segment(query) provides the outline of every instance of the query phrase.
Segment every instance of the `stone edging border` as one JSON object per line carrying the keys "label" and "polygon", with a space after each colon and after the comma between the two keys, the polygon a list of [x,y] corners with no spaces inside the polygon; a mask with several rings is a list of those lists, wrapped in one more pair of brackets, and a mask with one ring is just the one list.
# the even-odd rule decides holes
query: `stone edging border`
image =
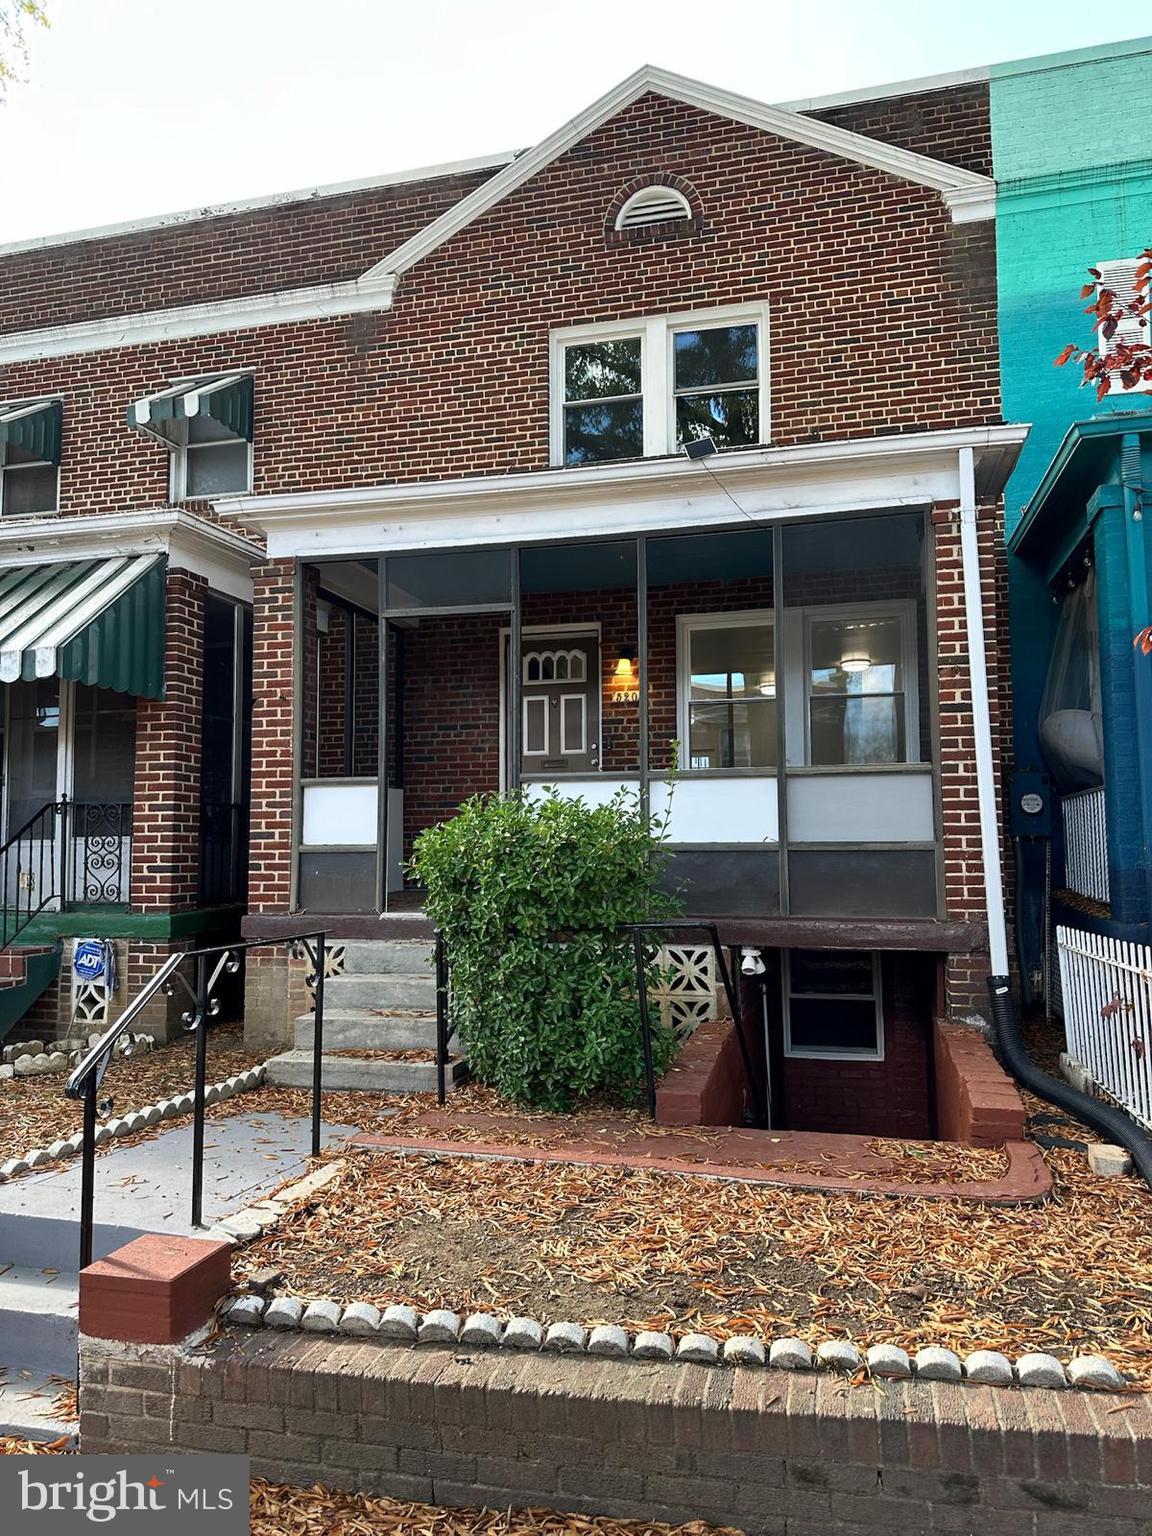
{"label": "stone edging border", "polygon": [[546,1326],[525,1315],[506,1319],[487,1313],[460,1314],[441,1308],[422,1315],[410,1306],[397,1304],[380,1309],[370,1303],[248,1294],[230,1297],[222,1307],[222,1321],[229,1325],[370,1338],[396,1343],[497,1348],[616,1359],[772,1368],[789,1371],[827,1370],[852,1375],[863,1370],[873,1379],[980,1383],[1002,1387],[1075,1388],[1118,1391],[1126,1387],[1125,1379],[1110,1361],[1099,1354],[1076,1357],[1065,1367],[1054,1355],[1027,1352],[1014,1362],[999,1352],[977,1349],[963,1360],[948,1348],[921,1348],[914,1357],[893,1344],[874,1344],[863,1355],[848,1340],[827,1339],[813,1352],[805,1341],[792,1337],[775,1338],[767,1347],[755,1336],[735,1336],[723,1341],[704,1333],[692,1332],[677,1339],[666,1333],[650,1331],[632,1333],[618,1325],[602,1324],[589,1330],[576,1322],[557,1322]]}
{"label": "stone edging border", "polygon": [[[193,1095],[189,1092],[147,1106],[97,1126],[95,1138],[97,1146],[120,1136],[129,1135],[191,1112],[193,1108]],[[82,1137],[77,1133],[46,1148],[36,1148],[19,1157],[9,1159],[0,1166],[0,1183],[25,1173],[77,1155],[81,1149]],[[265,1076],[264,1064],[205,1087],[205,1104],[209,1106],[260,1086]]]}

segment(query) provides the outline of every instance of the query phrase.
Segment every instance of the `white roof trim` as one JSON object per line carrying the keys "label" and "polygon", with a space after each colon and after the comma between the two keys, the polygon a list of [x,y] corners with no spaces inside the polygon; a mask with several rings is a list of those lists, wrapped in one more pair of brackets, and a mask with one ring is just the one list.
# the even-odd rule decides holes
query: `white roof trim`
{"label": "white roof trim", "polygon": [[995,188],[992,179],[819,121],[650,66],[643,67],[501,171],[391,253],[364,275],[369,281],[403,273],[642,95],[652,92],[899,177],[938,190],[948,203],[955,196],[966,197],[970,207],[979,192],[990,207]]}
{"label": "white roof trim", "polygon": [[[278,495],[219,498],[214,504],[219,515],[266,533],[269,558],[370,554],[382,549],[450,548],[462,545],[634,533],[665,526],[695,527],[739,520],[730,501],[701,469],[680,455],[672,458],[444,481],[345,488]],[[976,450],[983,499],[997,497],[1027,433],[1027,426],[1009,425],[904,434],[727,453],[712,461],[717,474],[752,520],[947,500],[958,497],[958,453],[962,447]]]}
{"label": "white roof trim", "polygon": [[171,568],[187,570],[206,578],[210,589],[243,601],[252,601],[252,566],[264,560],[263,550],[249,538],[176,507],[95,515],[35,516],[0,520],[0,569],[29,563],[30,556],[43,565],[88,558],[166,554]]}
{"label": "white roof trim", "polygon": [[780,103],[782,109],[797,112],[811,112],[957,87],[968,84],[987,83],[991,77],[991,66],[985,65],[852,90],[837,92]]}
{"label": "white roof trim", "polygon": [[212,334],[390,308],[392,283],[355,281],[118,316],[31,331],[0,334],[0,365]]}
{"label": "white roof trim", "polygon": [[486,169],[499,169],[514,158],[512,151],[497,155],[483,156],[419,167],[368,177],[280,192],[121,222],[30,238],[0,245],[0,258],[77,243],[152,232],[192,223],[378,189],[418,181],[452,177]]}

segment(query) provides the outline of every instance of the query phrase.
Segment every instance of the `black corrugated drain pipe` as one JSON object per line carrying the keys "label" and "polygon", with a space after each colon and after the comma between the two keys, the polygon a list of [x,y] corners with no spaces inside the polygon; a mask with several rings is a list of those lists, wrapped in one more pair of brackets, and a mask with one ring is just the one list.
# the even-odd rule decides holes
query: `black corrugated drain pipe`
{"label": "black corrugated drain pipe", "polygon": [[1037,1096],[1074,1116],[1111,1143],[1123,1146],[1131,1155],[1135,1169],[1152,1189],[1152,1136],[1121,1110],[1081,1092],[1064,1081],[1045,1072],[1035,1065],[1024,1044],[1008,978],[992,976],[988,978],[991,1020],[995,1045],[1001,1062],[1019,1084]]}

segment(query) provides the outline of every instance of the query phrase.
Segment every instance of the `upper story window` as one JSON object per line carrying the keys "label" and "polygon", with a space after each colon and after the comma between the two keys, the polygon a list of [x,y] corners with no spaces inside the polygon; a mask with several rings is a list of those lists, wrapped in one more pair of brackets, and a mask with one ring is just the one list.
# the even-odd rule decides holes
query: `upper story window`
{"label": "upper story window", "polygon": [[[1138,258],[1102,261],[1095,264],[1100,274],[1099,287],[1108,289],[1115,297],[1116,303],[1127,306],[1136,299],[1136,274],[1141,262]],[[1121,342],[1131,346],[1148,343],[1150,336],[1150,317],[1146,316],[1126,316],[1120,320],[1112,337],[1105,338],[1102,327],[1098,334],[1098,349],[1102,358],[1107,358]],[[1111,375],[1110,393],[1146,392],[1150,386],[1140,381],[1129,388],[1121,381],[1118,370]]]}
{"label": "upper story window", "polygon": [[615,228],[619,231],[662,223],[691,221],[693,211],[684,195],[674,188],[662,185],[651,185],[632,194],[622,206],[615,220]]}
{"label": "upper story window", "polygon": [[234,373],[184,381],[133,403],[128,412],[129,424],[164,443],[171,452],[170,497],[176,501],[248,492],[252,486],[253,381],[250,374]]}
{"label": "upper story window", "polygon": [[60,401],[13,401],[0,405],[0,515],[12,516],[54,513],[58,510],[60,447],[62,424],[62,407]]}
{"label": "upper story window", "polygon": [[552,463],[573,466],[672,453],[684,442],[707,434],[722,448],[754,446],[768,439],[767,314],[764,305],[658,317],[554,332],[552,338]]}

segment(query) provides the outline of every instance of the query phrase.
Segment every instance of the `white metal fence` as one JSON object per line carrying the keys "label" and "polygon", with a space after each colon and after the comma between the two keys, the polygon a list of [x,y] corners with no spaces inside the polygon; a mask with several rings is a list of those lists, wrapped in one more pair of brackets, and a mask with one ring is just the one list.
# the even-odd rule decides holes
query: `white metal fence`
{"label": "white metal fence", "polygon": [[1109,881],[1105,789],[1101,786],[1063,796],[1062,806],[1065,853],[1065,878],[1067,889],[1107,905],[1109,900]]}
{"label": "white metal fence", "polygon": [[1107,1095],[1144,1125],[1152,1129],[1152,951],[1148,947],[1111,939],[1102,935],[1061,926],[1056,929],[1068,1054],[1084,1068]]}

